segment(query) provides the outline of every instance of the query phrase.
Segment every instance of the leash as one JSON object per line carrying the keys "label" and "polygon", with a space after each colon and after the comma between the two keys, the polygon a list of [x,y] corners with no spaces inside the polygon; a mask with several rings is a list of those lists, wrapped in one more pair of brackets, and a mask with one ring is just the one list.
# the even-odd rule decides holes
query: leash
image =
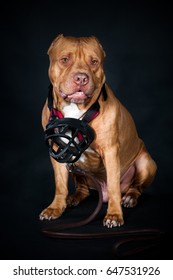
{"label": "leash", "polygon": [[[70,118],[64,118],[61,112],[55,108],[53,108],[53,103],[52,86],[50,84],[48,96],[48,107],[50,111],[50,118],[45,133],[45,140],[49,147],[49,152],[52,157],[59,162],[65,162],[67,169],[71,175],[86,176],[92,180],[93,178],[91,175],[83,170],[76,168],[74,162],[78,160],[81,154],[89,145],[94,140],[94,135],[91,129],[87,124],[97,116],[98,116],[100,107],[98,100],[102,93],[105,101],[107,97],[107,95],[104,84],[96,101],[87,111],[83,116],[82,120],[78,120]],[[150,228],[127,230],[119,230],[119,229],[112,231],[109,228],[109,232],[87,233],[64,232],[64,230],[81,227],[90,223],[96,218],[102,208],[103,200],[101,188],[99,183],[94,177],[94,184],[98,191],[99,197],[97,205],[94,211],[86,218],[77,222],[44,228],[42,230],[42,234],[48,237],[66,239],[83,239],[106,238],[111,238],[115,237],[119,239],[115,243],[112,252],[116,257],[126,257],[146,250],[158,245],[163,234],[162,230]],[[56,152],[53,148],[53,142],[60,146]],[[62,136],[68,140],[68,145],[62,141]],[[71,137],[67,136],[67,131],[71,131]],[[78,142],[75,142],[74,138],[78,138]],[[133,248],[128,249],[129,245]],[[122,250],[124,247],[128,247],[126,249]],[[141,243],[146,243],[142,245]]]}

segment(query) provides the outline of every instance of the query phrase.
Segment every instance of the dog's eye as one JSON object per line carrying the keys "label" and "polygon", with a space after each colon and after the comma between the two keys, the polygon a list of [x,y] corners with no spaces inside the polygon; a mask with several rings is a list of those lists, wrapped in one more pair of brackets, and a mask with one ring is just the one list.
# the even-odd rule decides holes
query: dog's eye
{"label": "dog's eye", "polygon": [[98,65],[98,60],[96,59],[91,59],[91,65],[95,66]]}
{"label": "dog's eye", "polygon": [[67,64],[69,61],[69,57],[62,57],[60,60],[61,63],[63,64]]}

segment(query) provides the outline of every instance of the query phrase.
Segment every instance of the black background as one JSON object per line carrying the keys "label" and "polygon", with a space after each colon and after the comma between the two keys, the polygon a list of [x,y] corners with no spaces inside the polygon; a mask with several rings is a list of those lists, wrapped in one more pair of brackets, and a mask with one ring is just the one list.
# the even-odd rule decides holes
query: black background
{"label": "black background", "polygon": [[[173,114],[172,103],[173,99],[172,84],[173,41],[172,36],[173,25],[172,10],[166,2],[154,5],[127,3],[122,1],[121,5],[107,1],[103,4],[93,6],[93,1],[61,3],[57,1],[38,2],[27,2],[19,5],[16,1],[14,6],[4,4],[1,10],[1,79],[1,155],[0,160],[1,182],[0,192],[1,204],[1,228],[0,253],[2,259],[49,259],[53,258],[58,259],[112,258],[110,251],[112,241],[53,240],[42,236],[41,229],[45,224],[38,221],[38,214],[51,202],[54,192],[54,180],[47,149],[44,143],[41,122],[41,111],[47,95],[49,81],[47,72],[49,64],[47,53],[48,48],[54,38],[59,34],[78,36],[87,36],[94,35],[99,39],[106,53],[106,58],[104,66],[108,83],[116,93],[121,102],[128,108],[134,118],[138,132],[158,166],[158,171],[154,183],[144,194],[136,208],[124,210],[127,227],[158,227],[166,231],[166,237],[160,247],[147,254],[138,256],[138,258],[169,258],[162,247],[169,246],[171,233],[173,188],[172,183],[172,134]],[[93,208],[97,200],[95,192],[89,200],[83,203],[79,208],[68,210],[57,223],[68,220],[72,216],[82,219],[90,210],[90,203]],[[95,223],[89,229],[103,230],[101,225],[106,209],[103,205],[103,212]]]}

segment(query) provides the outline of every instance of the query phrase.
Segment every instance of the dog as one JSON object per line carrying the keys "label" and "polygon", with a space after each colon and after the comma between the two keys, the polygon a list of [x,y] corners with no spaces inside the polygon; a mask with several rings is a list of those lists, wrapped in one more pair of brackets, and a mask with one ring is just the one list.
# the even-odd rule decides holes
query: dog
{"label": "dog", "polygon": [[[49,48],[48,52],[50,63],[48,73],[52,85],[53,107],[61,112],[65,118],[73,118],[80,119],[97,99],[100,107],[98,116],[89,123],[95,134],[94,140],[91,144],[73,165],[80,170],[85,171],[86,176],[80,176],[73,174],[75,186],[75,193],[68,195],[68,178],[69,174],[65,163],[57,162],[54,158],[50,157],[54,172],[55,182],[56,187],[55,192],[55,196],[51,204],[41,212],[40,219],[53,220],[59,218],[67,206],[76,206],[90,195],[89,189],[94,187],[94,182],[98,181],[102,190],[103,201],[107,203],[107,211],[103,221],[103,225],[109,228],[124,225],[122,206],[127,207],[134,207],[143,190],[153,182],[157,169],[157,165],[148,152],[143,141],[139,138],[133,118],[126,108],[122,105],[106,82],[103,64],[105,57],[105,53],[101,44],[97,38],[93,36],[89,37],[75,37],[65,36],[61,34],[54,39]],[[50,117],[50,111],[48,107],[48,100],[46,100],[42,113],[42,126],[45,131]],[[102,93],[103,84],[105,87],[106,96]]]}

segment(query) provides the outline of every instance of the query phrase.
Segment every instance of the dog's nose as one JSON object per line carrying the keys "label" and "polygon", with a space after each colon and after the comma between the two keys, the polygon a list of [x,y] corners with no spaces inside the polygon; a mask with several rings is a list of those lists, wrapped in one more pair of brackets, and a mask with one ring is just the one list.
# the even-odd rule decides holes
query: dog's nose
{"label": "dog's nose", "polygon": [[86,85],[88,83],[89,79],[88,75],[84,73],[78,73],[74,75],[74,80],[76,84],[81,85]]}

